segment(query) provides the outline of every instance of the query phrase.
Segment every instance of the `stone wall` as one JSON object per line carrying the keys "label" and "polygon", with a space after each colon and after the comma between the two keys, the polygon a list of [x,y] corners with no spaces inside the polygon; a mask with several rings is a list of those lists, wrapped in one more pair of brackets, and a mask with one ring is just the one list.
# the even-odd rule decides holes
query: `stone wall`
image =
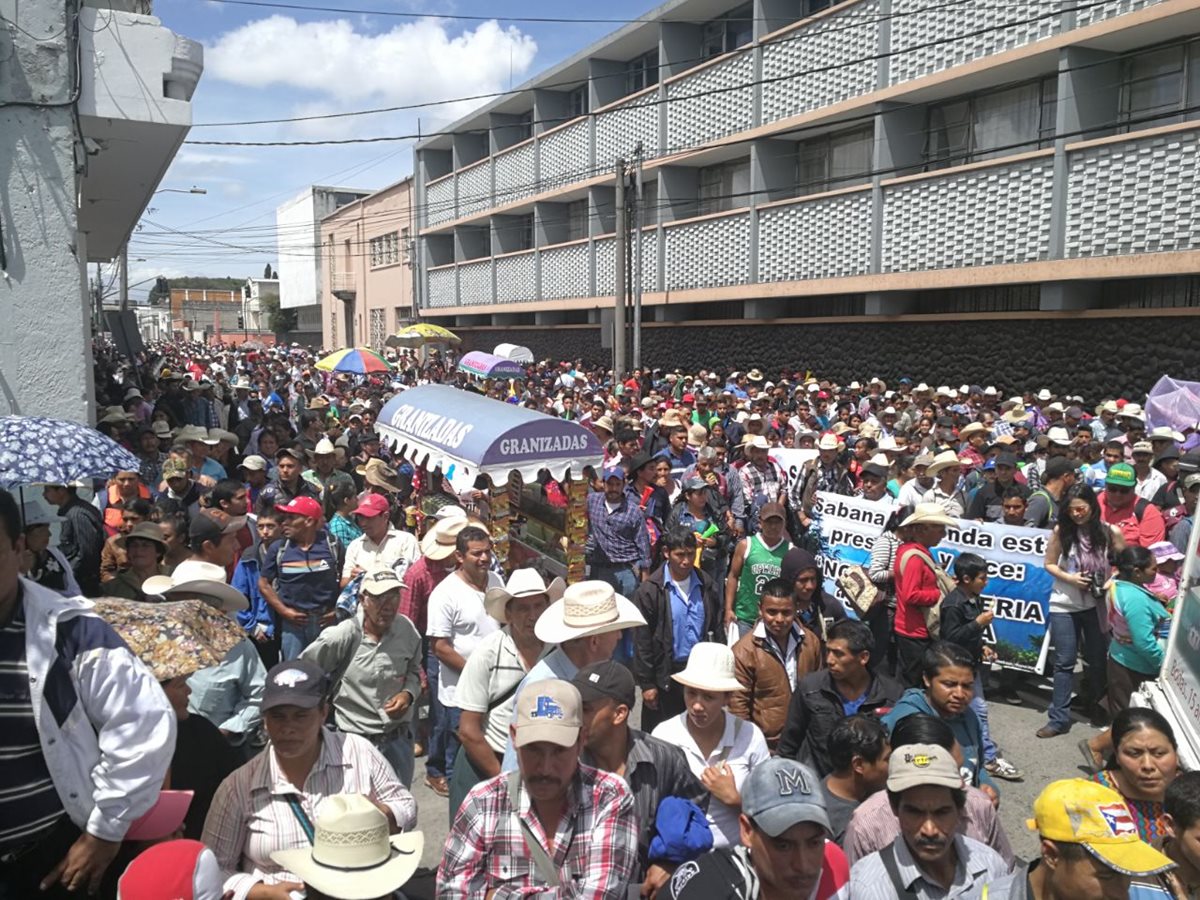
{"label": "stone wall", "polygon": [[[1061,320],[973,320],[962,324],[949,322],[716,326],[648,327],[643,330],[643,358],[649,366],[692,371],[705,367],[746,369],[757,366],[772,378],[785,368],[791,371],[807,369],[842,383],[878,376],[890,382],[905,375],[917,381],[958,386],[964,383],[996,386],[1004,392],[1046,387],[1058,393],[1079,393],[1090,403],[1117,392],[1131,398],[1146,393],[1163,373],[1187,380],[1200,380],[1200,323],[1189,316]],[[611,352],[601,348],[599,328],[548,327],[489,330],[455,329],[464,339],[463,350],[489,350],[502,341],[528,346],[538,359],[581,359],[590,364],[609,363]]]}

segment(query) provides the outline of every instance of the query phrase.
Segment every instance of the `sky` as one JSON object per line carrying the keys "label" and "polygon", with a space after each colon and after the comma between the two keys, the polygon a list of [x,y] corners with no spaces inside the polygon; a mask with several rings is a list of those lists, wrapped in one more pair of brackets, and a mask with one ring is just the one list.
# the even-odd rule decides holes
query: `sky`
{"label": "sky", "polygon": [[[444,126],[487,101],[462,101],[400,112],[296,123],[218,127],[214,124],[315,115],[450,100],[508,90],[621,26],[616,23],[555,23],[524,21],[520,18],[638,19],[656,5],[652,0],[609,0],[602,4],[567,4],[545,0],[263,0],[300,8],[269,8],[215,0],[156,0],[153,11],[170,30],[204,44],[205,68],[192,100],[193,125],[187,141],[274,141],[323,140],[426,133]],[[200,187],[206,194],[165,192],[154,197],[129,245],[131,294],[138,299],[157,275],[262,276],[265,264],[279,267],[275,252],[275,209],[313,183],[377,190],[412,174],[412,140],[317,147],[243,147],[183,145],[159,187],[182,191]],[[437,18],[430,14],[473,16],[478,20]],[[340,12],[307,10],[314,5],[354,11]],[[420,13],[420,19],[382,13]]]}

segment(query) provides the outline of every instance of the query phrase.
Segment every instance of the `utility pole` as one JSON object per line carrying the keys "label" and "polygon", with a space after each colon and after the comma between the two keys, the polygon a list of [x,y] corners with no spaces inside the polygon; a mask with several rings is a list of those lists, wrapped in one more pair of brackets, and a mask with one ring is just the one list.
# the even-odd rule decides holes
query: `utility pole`
{"label": "utility pole", "polygon": [[626,210],[626,168],[624,159],[617,159],[615,166],[616,181],[615,212],[616,241],[615,248],[615,284],[616,292],[613,327],[613,368],[614,388],[623,381],[626,354],[625,349],[627,292],[626,263],[628,236],[628,224]]}
{"label": "utility pole", "polygon": [[632,363],[634,369],[642,369],[642,333],[641,329],[643,282],[643,229],[644,225],[643,180],[643,146],[640,141],[636,148],[636,167],[634,233],[634,267],[633,290],[634,301]]}
{"label": "utility pole", "polygon": [[129,296],[128,267],[128,242],[126,241],[122,246],[119,261],[120,285],[120,311],[123,313],[128,310]]}

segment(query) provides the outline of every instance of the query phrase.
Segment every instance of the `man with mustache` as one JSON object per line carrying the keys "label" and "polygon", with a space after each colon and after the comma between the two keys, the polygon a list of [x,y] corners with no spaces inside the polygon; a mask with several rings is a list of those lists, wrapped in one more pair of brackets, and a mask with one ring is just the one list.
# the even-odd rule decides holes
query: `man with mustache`
{"label": "man with mustache", "polygon": [[939,745],[913,744],[894,748],[889,764],[887,787],[889,802],[899,821],[900,836],[889,845],[859,860],[851,869],[850,894],[855,900],[897,900],[914,897],[923,900],[979,896],[983,885],[1008,873],[1008,866],[999,854],[984,844],[958,833],[958,823],[967,799],[959,768],[951,754]]}

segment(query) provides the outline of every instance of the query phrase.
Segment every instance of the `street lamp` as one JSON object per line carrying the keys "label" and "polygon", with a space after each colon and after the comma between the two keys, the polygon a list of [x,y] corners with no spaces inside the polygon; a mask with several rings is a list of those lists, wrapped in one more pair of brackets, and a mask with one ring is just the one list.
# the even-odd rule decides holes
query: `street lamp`
{"label": "street lamp", "polygon": [[[120,265],[120,311],[125,312],[128,308],[128,240],[121,248]],[[193,185],[188,189],[178,189],[168,188],[155,190],[152,195],[167,192],[172,192],[203,195],[207,194],[207,189]],[[137,261],[145,261],[140,259]]]}
{"label": "street lamp", "polygon": [[188,189],[173,189],[169,188],[156,190],[154,193],[155,195],[160,193],[169,192],[173,192],[189,194],[198,194],[203,195],[207,194],[207,190],[204,188],[193,186]]}

